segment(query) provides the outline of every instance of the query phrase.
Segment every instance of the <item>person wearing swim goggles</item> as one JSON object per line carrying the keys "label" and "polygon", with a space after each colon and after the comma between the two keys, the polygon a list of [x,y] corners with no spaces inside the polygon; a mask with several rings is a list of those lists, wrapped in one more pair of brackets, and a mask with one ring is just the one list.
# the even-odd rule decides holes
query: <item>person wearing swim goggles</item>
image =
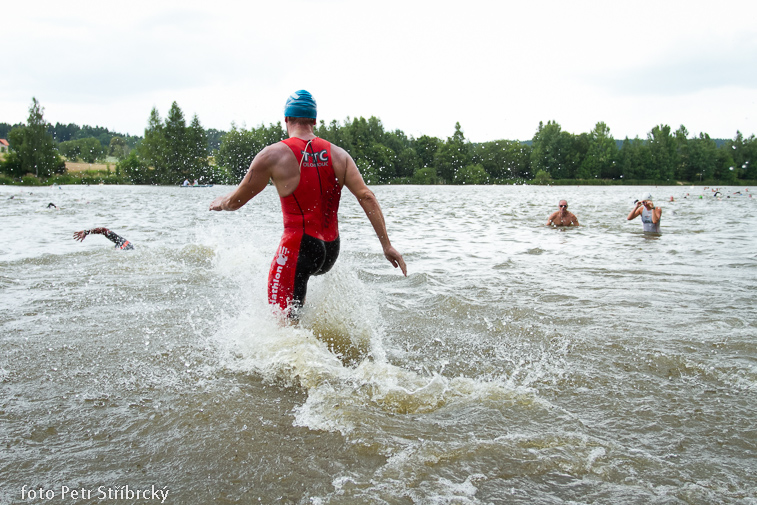
{"label": "person wearing swim goggles", "polygon": [[559,210],[554,212],[548,217],[547,226],[580,226],[577,217],[572,213],[568,211],[568,204],[566,200],[560,200],[558,206]]}
{"label": "person wearing swim goggles", "polygon": [[644,193],[639,199],[635,201],[635,205],[627,217],[629,221],[641,216],[641,220],[643,225],[643,231],[649,233],[660,233],[660,223],[662,208],[653,204],[652,199],[652,195],[649,193]]}

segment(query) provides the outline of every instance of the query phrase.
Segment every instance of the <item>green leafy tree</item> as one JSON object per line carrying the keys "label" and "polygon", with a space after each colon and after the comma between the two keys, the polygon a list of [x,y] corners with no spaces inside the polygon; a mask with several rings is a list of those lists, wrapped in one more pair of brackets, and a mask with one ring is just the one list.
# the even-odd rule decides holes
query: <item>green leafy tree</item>
{"label": "green leafy tree", "polygon": [[619,173],[616,168],[618,152],[617,144],[614,138],[611,136],[609,127],[603,122],[598,122],[588,137],[588,149],[576,173],[576,177],[580,179],[607,178],[615,178]]}
{"label": "green leafy tree", "polygon": [[371,130],[366,119],[361,117],[359,118],[354,118],[351,124],[345,127],[349,130],[349,135],[353,144],[350,147],[350,152],[354,160],[368,160],[367,152],[372,143],[376,140],[380,141],[380,139],[373,139],[371,134]]}
{"label": "green leafy tree", "polygon": [[434,161],[439,148],[442,144],[441,139],[424,135],[415,140],[414,147],[420,161],[421,167],[429,167],[434,166]]}
{"label": "green leafy tree", "polygon": [[373,185],[381,183],[381,176],[376,166],[372,165],[369,160],[363,159],[355,160],[356,165],[364,180],[368,185]]}
{"label": "green leafy tree", "polygon": [[66,141],[59,143],[57,147],[59,154],[63,156],[70,161],[76,161],[80,154],[80,149],[77,140],[72,140],[70,141]]}
{"label": "green leafy tree", "polygon": [[109,147],[110,139],[115,135],[106,128],[98,126],[91,127],[93,126],[83,125],[73,136],[73,140],[93,137],[99,140],[103,147]]}
{"label": "green leafy tree", "polygon": [[236,183],[240,181],[248,171],[250,165],[256,154],[266,146],[265,138],[256,130],[247,131],[232,124],[231,130],[224,136],[216,158],[218,165],[223,168],[228,175],[230,182]]}
{"label": "green leafy tree", "polygon": [[55,126],[48,125],[48,133],[50,133],[55,141],[59,143],[81,138],[76,136],[81,128],[77,124],[70,123],[66,125],[56,122]]}
{"label": "green leafy tree", "polygon": [[476,164],[480,164],[492,179],[499,179],[503,178],[506,170],[504,161],[505,155],[504,149],[500,147],[500,141],[494,141],[471,145],[472,161]]}
{"label": "green leafy tree", "polygon": [[314,133],[319,137],[324,139],[345,149],[354,156],[353,144],[348,125],[349,125],[349,117],[345,122],[345,127],[340,126],[336,120],[332,120],[327,127],[324,121],[320,121],[320,125],[316,128]]}
{"label": "green leafy tree", "polygon": [[206,183],[211,182],[215,182],[208,159],[208,145],[207,134],[201,125],[198,116],[194,115],[191,123],[186,132],[187,148],[188,160],[191,178]]}
{"label": "green leafy tree", "polygon": [[138,157],[137,152],[133,150],[122,160],[117,165],[117,170],[125,179],[133,184],[155,184],[154,171],[149,168],[145,162]]}
{"label": "green leafy tree", "polygon": [[506,161],[508,173],[508,178],[518,178],[529,179],[532,173],[531,166],[531,146],[517,141],[507,142],[505,147],[506,153]]}
{"label": "green leafy tree", "polygon": [[47,131],[47,125],[44,120],[43,109],[35,97],[30,107],[28,120],[25,126],[14,128],[10,131],[8,140],[12,150],[4,163],[4,171],[9,174],[18,177],[28,173],[34,174],[38,178],[46,178],[52,175],[66,173],[65,163],[58,153],[53,138]]}
{"label": "green leafy tree", "polygon": [[530,157],[531,147],[519,141],[500,140],[476,145],[474,149],[473,162],[483,166],[491,181],[496,180],[530,179]]}
{"label": "green leafy tree", "polygon": [[387,183],[396,176],[395,165],[395,152],[388,147],[378,142],[374,142],[365,153],[365,159],[374,170],[378,177],[378,183],[383,184]]}
{"label": "green leafy tree", "polygon": [[549,173],[544,170],[540,169],[534,176],[533,182],[540,185],[549,184],[553,180]]}
{"label": "green leafy tree", "polygon": [[[727,142],[723,147],[727,154],[722,157],[730,156],[733,161],[723,163],[719,173],[725,173],[725,169],[731,172],[737,171],[740,178],[750,180],[757,180],[757,140],[753,134],[747,140],[739,130],[736,136],[733,140]],[[735,170],[729,170],[732,165]]]}
{"label": "green leafy tree", "polygon": [[165,121],[164,131],[166,146],[166,154],[165,165],[160,167],[155,166],[159,171],[162,183],[178,183],[187,178],[193,178],[191,158],[188,140],[186,121],[183,112],[174,100]]}
{"label": "green leafy tree", "polygon": [[734,153],[730,152],[726,149],[722,149],[718,151],[716,166],[713,176],[713,179],[728,184],[736,184],[740,175],[743,174],[743,170],[735,160]]}
{"label": "green leafy tree", "polygon": [[674,135],[676,144],[677,156],[678,161],[674,175],[677,180],[693,180],[690,176],[691,169],[690,150],[690,146],[688,136],[688,131],[683,124],[681,125]]}
{"label": "green leafy tree", "polygon": [[223,137],[226,133],[225,131],[221,131],[216,129],[211,128],[206,130],[206,132],[208,143],[208,153],[214,153],[218,151]]}
{"label": "green leafy tree", "polygon": [[426,167],[420,168],[415,171],[411,179],[411,184],[424,185],[429,185],[438,184],[438,179],[435,167],[428,166]]}
{"label": "green leafy tree", "polygon": [[543,171],[556,179],[572,179],[575,172],[575,158],[571,156],[573,140],[571,134],[562,131],[560,125],[554,121],[549,121],[545,126],[541,121],[532,141],[531,160],[531,170],[537,173]]}
{"label": "green leafy tree", "polygon": [[288,136],[280,121],[275,124],[271,124],[267,126],[262,125],[256,129],[258,136],[261,138],[265,145],[271,145],[287,138]]}
{"label": "green leafy tree", "polygon": [[10,131],[15,128],[19,128],[25,125],[22,123],[18,123],[14,125],[7,123],[0,123],[0,138],[7,139],[9,138]]}
{"label": "green leafy tree", "polygon": [[111,156],[116,157],[119,161],[124,159],[128,153],[129,149],[124,138],[119,136],[115,136],[111,138],[108,150],[108,155]]}
{"label": "green leafy tree", "polygon": [[[142,162],[151,167],[159,174],[165,167],[167,163],[166,161],[167,141],[162,120],[156,108],[152,108],[148,121],[148,125],[145,131],[143,140],[138,144],[137,151]],[[154,183],[161,182],[159,177],[152,177]]]}
{"label": "green leafy tree", "polygon": [[106,150],[98,139],[90,137],[88,138],[78,140],[80,152],[80,158],[87,163],[93,163],[104,158],[105,156]]}
{"label": "green leafy tree", "polygon": [[652,162],[651,158],[651,154],[645,142],[637,136],[634,140],[630,140],[626,137],[619,153],[620,177],[627,180],[647,179],[649,174],[653,169],[651,166]]}
{"label": "green leafy tree", "polygon": [[695,137],[687,141],[685,151],[679,151],[682,161],[681,179],[687,181],[694,181],[711,180],[717,171],[719,158],[716,143],[707,134],[701,133],[699,137]]}
{"label": "green leafy tree", "polygon": [[472,163],[472,156],[470,146],[466,141],[459,122],[455,126],[455,131],[452,137],[449,137],[446,142],[441,145],[435,156],[435,164],[437,172],[444,181],[448,183],[455,183],[457,172]]}
{"label": "green leafy tree", "polygon": [[154,169],[152,180],[160,184],[177,184],[186,179],[196,179],[208,182],[215,179],[217,174],[210,166],[208,154],[208,137],[197,116],[193,116],[192,122],[187,126],[183,111],[174,101],[164,122],[156,109],[152,108],[144,138],[137,148],[140,160]]}
{"label": "green leafy tree", "polygon": [[396,153],[402,152],[403,150],[412,146],[412,140],[405,135],[405,133],[398,129],[393,131],[384,133],[383,138],[383,144],[390,148]]}
{"label": "green leafy tree", "polygon": [[647,172],[643,178],[654,180],[672,181],[679,161],[675,138],[671,134],[671,128],[667,125],[660,125],[654,127],[648,135],[647,144],[651,157],[651,164],[648,168]]}
{"label": "green leafy tree", "polygon": [[420,160],[415,150],[411,147],[406,147],[397,155],[396,168],[396,173],[398,177],[412,177],[417,169],[420,168]]}
{"label": "green leafy tree", "polygon": [[94,163],[98,160],[104,158],[106,152],[99,140],[95,138],[92,137],[61,142],[57,147],[60,153],[71,161],[79,160],[88,163]]}
{"label": "green leafy tree", "polygon": [[477,185],[489,183],[489,176],[482,165],[478,164],[473,164],[465,167],[457,172],[455,182],[456,184],[471,185]]}

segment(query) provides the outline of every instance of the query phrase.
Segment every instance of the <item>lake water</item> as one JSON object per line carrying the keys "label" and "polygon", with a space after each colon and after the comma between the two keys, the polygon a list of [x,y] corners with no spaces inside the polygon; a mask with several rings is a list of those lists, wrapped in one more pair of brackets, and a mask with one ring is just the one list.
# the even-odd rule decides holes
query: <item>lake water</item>
{"label": "lake water", "polygon": [[[282,228],[278,199],[270,187],[238,212],[208,213],[209,201],[231,188],[68,186],[38,188],[0,187],[0,503],[339,504],[757,504],[757,235],[753,226],[757,200],[744,195],[718,199],[701,187],[665,187],[399,186],[374,188],[385,213],[391,240],[408,262],[407,279],[386,261],[365,215],[350,194],[345,194],[340,212],[342,253],[332,273],[312,279],[300,327],[281,326],[266,305],[266,277]],[[661,235],[643,235],[640,220],[625,221],[634,199],[648,189],[663,208]],[[104,225],[134,243],[135,251],[118,251],[103,236],[91,235],[82,244],[71,239],[74,231]],[[565,198],[583,226],[564,230],[543,226],[559,199]],[[726,196],[744,188],[722,188]]]}

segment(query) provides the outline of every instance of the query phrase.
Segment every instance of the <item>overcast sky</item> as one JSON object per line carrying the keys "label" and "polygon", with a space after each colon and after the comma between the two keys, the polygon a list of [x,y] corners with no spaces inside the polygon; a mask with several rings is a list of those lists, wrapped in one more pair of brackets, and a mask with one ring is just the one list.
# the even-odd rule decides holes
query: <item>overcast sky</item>
{"label": "overcast sky", "polygon": [[5,2],[2,12],[4,51],[0,60],[0,123],[25,122],[33,96],[40,100],[47,122],[99,126],[123,133],[142,136],[152,107],[164,117],[175,100],[189,121],[195,113],[204,127],[228,130],[232,123],[249,127],[283,121],[283,106],[288,94],[301,88],[310,91],[318,103],[319,120],[343,122],[347,117],[379,117],[387,130],[399,129],[410,135],[451,136],[458,121],[469,141],[479,142],[502,139],[532,139],[540,121],[554,120],[571,133],[587,132],[603,120],[615,138],[645,136],[656,124],[685,125],[692,136],[704,131],[714,138],[733,138],[738,130],[747,135],[757,133],[757,2],[751,1],[503,1],[468,0],[452,2],[403,0],[257,1],[28,1]]}

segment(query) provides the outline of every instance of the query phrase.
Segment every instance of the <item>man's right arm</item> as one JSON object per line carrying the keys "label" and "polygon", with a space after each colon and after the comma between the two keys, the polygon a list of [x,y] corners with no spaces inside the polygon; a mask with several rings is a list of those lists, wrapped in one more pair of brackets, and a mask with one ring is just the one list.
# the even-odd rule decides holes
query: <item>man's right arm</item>
{"label": "man's right arm", "polygon": [[236,189],[226,195],[217,197],[210,205],[209,211],[234,211],[240,208],[264,189],[267,185],[279,155],[278,145],[274,144],[263,149],[253,160],[247,173]]}

